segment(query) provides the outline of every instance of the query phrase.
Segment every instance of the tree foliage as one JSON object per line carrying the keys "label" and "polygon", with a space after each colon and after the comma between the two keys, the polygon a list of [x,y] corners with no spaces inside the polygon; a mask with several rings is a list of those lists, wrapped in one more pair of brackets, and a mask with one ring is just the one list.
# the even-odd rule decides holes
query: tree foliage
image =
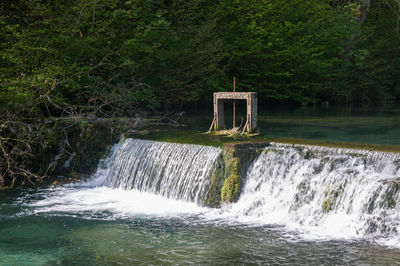
{"label": "tree foliage", "polygon": [[[81,0],[71,1],[20,0],[3,2],[1,9],[0,28],[0,51],[1,87],[0,100],[4,104],[26,101],[30,97],[50,98],[54,104],[47,109],[51,115],[60,113],[54,106],[76,107],[82,112],[95,111],[96,115],[125,114],[129,115],[143,108],[158,109],[164,106],[180,106],[185,103],[202,102],[215,90],[228,90],[232,76],[238,76],[241,90],[257,91],[263,99],[307,105],[319,104],[325,102],[357,101],[360,97],[369,101],[399,98],[394,77],[397,67],[396,57],[384,55],[398,53],[397,18],[394,10],[399,10],[397,1],[372,2],[370,15],[362,27],[357,23],[363,9],[362,1],[329,1],[325,0],[289,1],[275,0],[249,1],[227,0],[216,1],[204,0],[175,1],[161,0]],[[350,42],[354,36],[361,36],[354,47]],[[375,72],[377,68],[387,74]]]}
{"label": "tree foliage", "polygon": [[360,38],[357,43],[355,48],[352,52],[352,61],[351,67],[347,73],[351,74],[346,77],[349,82],[349,88],[352,93],[353,100],[360,100],[366,103],[398,101],[400,100],[400,31],[399,23],[400,15],[400,3],[397,1],[371,1],[371,10],[361,31]]}
{"label": "tree foliage", "polygon": [[221,16],[224,20],[223,26],[229,34],[226,39],[232,61],[230,71],[231,75],[239,75],[241,87],[246,90],[254,90],[260,93],[262,97],[283,101],[281,100],[307,105],[334,98],[336,93],[336,81],[339,77],[341,66],[340,56],[344,50],[352,28],[348,10],[341,8],[332,8],[327,2],[315,0],[309,1],[290,1],[267,0],[263,1],[224,1]]}
{"label": "tree foliage", "polygon": [[[1,82],[2,88],[1,100],[8,103],[14,103],[9,97],[31,96],[31,94],[45,94],[59,104],[70,105],[88,109],[101,107],[98,112],[118,108],[118,114],[130,114],[136,109],[145,107],[158,108],[162,104],[175,104],[199,100],[202,93],[210,91],[210,83],[214,88],[223,74],[218,65],[222,57],[221,42],[215,33],[215,21],[202,19],[196,11],[196,5],[190,5],[183,1],[170,4],[155,0],[109,1],[102,0],[54,1],[33,0],[10,3],[3,7],[1,22],[1,59],[0,66],[2,70]],[[183,17],[174,17],[174,12],[183,13]]]}
{"label": "tree foliage", "polygon": [[400,101],[400,67],[399,0],[376,1],[364,0],[250,0],[246,1],[232,0],[72,0],[16,0],[0,2],[0,184],[11,183],[19,176],[26,182],[40,179],[41,175],[27,170],[30,162],[35,160],[35,154],[46,147],[46,136],[52,133],[46,122],[46,118],[84,115],[93,117],[116,116],[136,116],[144,111],[177,110],[195,105],[211,104],[212,91],[231,90],[231,77],[236,76],[239,81],[239,91],[257,91],[261,100],[300,105],[323,105],[358,102],[369,103],[380,101]]}

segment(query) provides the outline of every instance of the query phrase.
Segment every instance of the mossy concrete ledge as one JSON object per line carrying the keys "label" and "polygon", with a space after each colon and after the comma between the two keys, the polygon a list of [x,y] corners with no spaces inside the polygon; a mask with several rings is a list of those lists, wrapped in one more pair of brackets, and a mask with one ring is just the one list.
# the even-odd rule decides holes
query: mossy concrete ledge
{"label": "mossy concrete ledge", "polygon": [[77,122],[66,120],[62,120],[55,123],[54,130],[54,136],[52,136],[52,142],[49,149],[43,152],[42,159],[43,164],[50,169],[48,176],[47,183],[51,183],[55,184],[79,180],[90,176],[97,168],[100,160],[106,157],[112,145],[118,142],[122,133],[133,129],[129,121],[106,119],[97,119]]}
{"label": "mossy concrete ledge", "polygon": [[218,159],[217,163],[213,172],[212,181],[206,197],[204,204],[210,207],[218,207],[226,203],[236,202],[241,192],[247,170],[256,157],[263,151],[265,147],[269,146],[269,143],[265,142],[256,143],[246,142],[244,143],[227,143],[223,145],[221,155]]}

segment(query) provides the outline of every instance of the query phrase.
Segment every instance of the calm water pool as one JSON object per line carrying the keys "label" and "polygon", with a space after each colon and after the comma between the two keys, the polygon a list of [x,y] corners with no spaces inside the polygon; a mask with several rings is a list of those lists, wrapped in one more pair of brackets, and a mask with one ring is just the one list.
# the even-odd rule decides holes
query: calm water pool
{"label": "calm water pool", "polygon": [[[260,110],[258,118],[260,131],[260,135],[269,138],[282,138],[282,137],[337,141],[361,143],[389,145],[400,145],[400,107],[396,106],[369,107],[367,108],[333,108],[329,109],[307,108],[292,108],[286,107],[266,108],[259,105]],[[212,121],[212,111],[196,114],[188,114],[184,120],[188,127],[202,131],[207,131]],[[226,117],[225,121],[225,125],[230,128],[232,127],[231,105],[226,104],[225,113]],[[240,124],[245,114],[245,110],[238,108],[237,113],[237,124]]]}

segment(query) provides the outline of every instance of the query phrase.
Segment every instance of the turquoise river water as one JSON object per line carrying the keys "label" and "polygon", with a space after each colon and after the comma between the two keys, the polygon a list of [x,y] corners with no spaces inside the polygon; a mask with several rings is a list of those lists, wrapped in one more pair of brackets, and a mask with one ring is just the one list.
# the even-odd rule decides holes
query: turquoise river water
{"label": "turquoise river water", "polygon": [[[269,138],[296,138],[347,142],[388,145],[400,145],[400,107],[396,106],[383,106],[379,107],[370,107],[366,108],[358,107],[321,109],[319,108],[289,108],[275,107],[277,108],[259,106],[258,125],[259,125],[260,135]],[[208,115],[203,112],[199,114],[193,113],[186,116],[184,122],[190,127],[204,132],[208,130],[213,118],[211,110]],[[232,129],[232,112],[230,104],[226,103],[225,118],[225,126]],[[245,116],[245,109],[238,107],[236,113],[236,126],[240,125],[244,126]]]}
{"label": "turquoise river water", "polygon": [[387,246],[380,245],[371,240],[333,239],[326,238],[306,239],[297,231],[287,231],[284,227],[276,225],[260,225],[242,222],[233,222],[219,217],[211,210],[191,204],[173,201],[167,201],[163,198],[135,191],[124,191],[81,184],[52,188],[22,191],[18,193],[1,192],[0,233],[0,265],[112,265],[187,264],[210,265],[252,264],[297,265],[352,265],[356,264],[371,265],[394,265],[400,263],[400,250]]}
{"label": "turquoise river water", "polygon": [[[127,139],[123,146],[115,145],[113,155],[101,163],[97,172],[88,180],[76,183],[15,191],[0,191],[0,265],[229,265],[400,265],[400,194],[399,185],[400,164],[397,155],[363,153],[358,151],[322,150],[304,147],[275,146],[272,153],[266,150],[249,170],[242,195],[237,203],[225,205],[218,209],[206,208],[199,203],[216,159],[222,151],[218,148],[204,148],[194,145],[177,145]],[[313,112],[272,112],[260,114],[261,133],[271,137],[293,137],[394,145],[400,145],[400,112],[373,112],[359,110],[351,114],[328,113],[316,116]],[[208,127],[209,119],[192,117],[188,124],[201,130]],[[316,155],[311,158],[303,155],[311,152]]]}

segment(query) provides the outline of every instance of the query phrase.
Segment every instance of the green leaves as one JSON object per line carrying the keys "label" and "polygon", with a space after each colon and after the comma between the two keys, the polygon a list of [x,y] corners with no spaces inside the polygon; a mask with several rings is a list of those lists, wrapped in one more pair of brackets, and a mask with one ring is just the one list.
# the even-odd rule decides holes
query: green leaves
{"label": "green leaves", "polygon": [[348,72],[352,74],[351,79],[354,81],[353,94],[354,99],[362,99],[367,103],[375,101],[381,101],[386,102],[396,100],[400,100],[400,84],[399,80],[400,72],[400,40],[397,34],[398,26],[398,16],[389,5],[398,7],[397,1],[385,1],[385,3],[377,2],[371,2],[371,9],[363,26],[360,39],[352,52],[352,59]]}
{"label": "green leaves", "polygon": [[[374,3],[357,45],[351,42],[360,31],[360,27],[355,24],[354,14],[359,8],[355,5],[345,5],[330,1],[316,0],[260,0],[239,1],[235,0],[178,0],[174,1],[160,0],[103,0],[53,1],[34,0],[30,1],[17,1],[5,4],[0,19],[0,86],[6,90],[20,86],[28,86],[39,75],[58,82],[53,90],[55,95],[67,104],[83,106],[90,102],[109,102],[103,96],[111,97],[111,92],[123,97],[129,94],[129,102],[136,101],[138,108],[173,105],[179,107],[183,103],[200,102],[211,99],[213,91],[231,89],[231,76],[238,77],[240,90],[257,91],[261,99],[307,105],[361,98],[366,99],[386,99],[399,97],[400,85],[395,80],[399,68],[398,45],[394,32],[396,18],[385,3]],[[35,84],[39,98],[41,88],[49,86]]]}
{"label": "green leaves", "polygon": [[331,7],[324,1],[291,1],[269,0],[267,1],[252,1],[251,4],[235,1],[224,1],[220,9],[228,10],[223,21],[227,32],[226,43],[231,49],[232,63],[230,73],[239,77],[242,90],[257,91],[264,98],[279,100],[288,99],[292,102],[308,105],[316,103],[323,98],[332,96],[324,95],[324,87],[336,79],[335,72],[341,67],[338,59],[352,28],[344,17],[338,16],[336,9]]}

